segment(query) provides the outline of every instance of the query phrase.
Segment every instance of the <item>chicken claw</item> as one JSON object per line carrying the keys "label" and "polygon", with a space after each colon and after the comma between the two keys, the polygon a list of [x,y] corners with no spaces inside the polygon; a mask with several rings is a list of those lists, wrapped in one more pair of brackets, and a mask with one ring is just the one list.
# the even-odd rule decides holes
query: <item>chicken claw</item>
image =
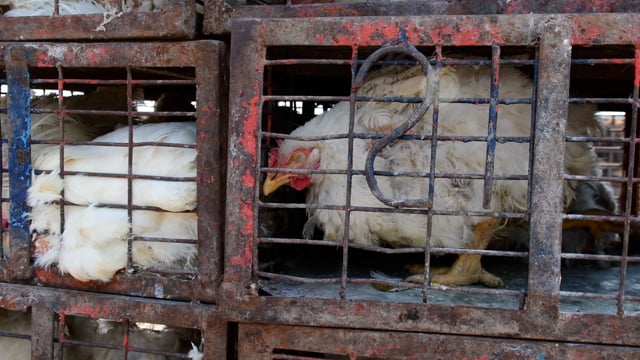
{"label": "chicken claw", "polygon": [[[481,255],[477,254],[460,254],[454,263],[450,268],[442,267],[435,267],[430,270],[430,282],[450,286],[461,286],[479,283],[491,288],[503,287],[504,283],[501,279],[485,270],[481,265]],[[474,238],[468,249],[485,250],[498,222],[495,218],[484,220],[477,224],[474,230]],[[422,283],[424,280],[424,271],[416,271],[421,267],[411,266],[409,268],[414,274],[407,277],[404,281],[411,282]]]}

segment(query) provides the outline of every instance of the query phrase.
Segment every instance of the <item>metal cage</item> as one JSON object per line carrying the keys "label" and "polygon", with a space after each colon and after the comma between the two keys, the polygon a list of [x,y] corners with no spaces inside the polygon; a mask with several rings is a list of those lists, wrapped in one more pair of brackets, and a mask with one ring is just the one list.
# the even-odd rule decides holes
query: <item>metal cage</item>
{"label": "metal cage", "polygon": [[197,13],[203,5],[194,0],[184,1],[165,1],[158,4],[152,1],[112,1],[76,2],[60,0],[38,2],[8,2],[0,7],[0,25],[3,29],[0,40],[9,41],[41,40],[116,39],[190,39],[196,36]]}
{"label": "metal cage", "polygon": [[[638,259],[634,236],[637,225],[635,151],[638,81],[637,20],[633,14],[580,14],[483,15],[288,19],[233,19],[231,30],[230,141],[224,278],[221,293],[234,302],[221,304],[223,314],[231,320],[242,322],[419,332],[637,346],[638,294],[634,291]],[[398,213],[422,216],[485,217],[520,226],[517,237],[524,248],[493,241],[484,249],[442,247],[429,244],[392,248],[349,241],[349,226],[333,237],[305,227],[306,212],[335,211],[345,224],[360,213]],[[442,90],[428,80],[418,95],[357,93],[365,85],[363,70],[419,64],[436,78],[448,67],[484,69],[485,86],[481,95],[437,96]],[[445,119],[449,104],[481,108],[484,133],[465,134],[420,132],[414,115],[379,132],[358,128],[356,109],[368,103],[426,104],[434,107],[426,117]],[[482,143],[483,170],[478,172],[376,169],[375,161],[389,146],[413,141],[440,144]],[[423,199],[381,200],[386,206],[360,204],[357,197],[348,195],[359,181],[365,192],[375,192],[375,181],[386,177],[391,181],[404,177],[435,183],[438,192],[438,178],[455,183],[477,182],[484,199],[481,208],[449,208],[433,203],[433,189],[423,191]],[[487,269],[504,280],[506,287],[493,289],[482,286],[444,287],[425,281],[431,274],[427,265],[418,284],[409,284],[400,277],[374,275],[373,269],[396,275],[408,261],[430,265],[448,259],[441,254],[482,257]],[[330,169],[275,168],[269,160],[271,149],[286,141],[348,141],[343,164]],[[339,203],[308,202],[300,192],[284,190],[273,198],[262,195],[264,178],[275,172],[309,175],[336,175],[345,179],[347,197]],[[575,147],[601,152],[614,148],[619,156],[615,174],[600,169],[583,172],[566,170],[563,158]],[[492,190],[499,181],[521,182],[520,189],[527,193],[524,209],[513,211],[491,208]],[[340,106],[346,131],[327,134],[318,131],[304,134],[291,132],[319,114],[330,114]],[[498,151],[505,143],[527,151],[522,172],[498,172]],[[523,134],[501,134],[501,111],[517,105],[531,127]],[[587,120],[597,115],[607,131],[572,135],[571,114],[574,108],[585,109]],[[610,202],[577,206],[563,201],[565,186],[597,188],[593,199],[608,198]],[[509,78],[510,67],[532,82],[527,91],[511,95],[501,80]],[[613,132],[596,109],[623,112],[624,132]],[[367,166],[356,163],[355,148],[367,155]],[[569,227],[580,233],[577,241],[567,240]],[[424,92],[435,91],[432,103]],[[543,352],[554,352],[554,346],[544,347]],[[434,151],[424,146],[420,155]],[[357,141],[370,143],[358,148]]]}
{"label": "metal cage", "polygon": [[[204,41],[164,43],[34,44],[3,44],[6,81],[6,117],[3,121],[3,143],[7,144],[3,157],[7,159],[4,175],[3,215],[8,227],[3,229],[2,281],[20,281],[37,285],[158,298],[196,300],[215,303],[221,274],[222,242],[222,213],[225,170],[219,165],[225,158],[226,105],[224,99],[226,50],[222,42]],[[92,271],[64,268],[64,255],[91,268],[109,268],[116,271],[104,277]],[[103,264],[101,258],[92,263],[91,251],[114,251]],[[100,249],[83,247],[88,243],[97,244],[104,240],[110,246]],[[49,194],[54,196],[41,202],[35,200],[34,194]],[[37,261],[48,254],[54,256],[54,261],[47,264]],[[145,170],[146,166],[163,167],[168,171]],[[83,158],[83,165],[75,168],[70,162]],[[71,194],[84,188],[92,195]],[[162,205],[165,201],[182,204],[176,207]],[[150,164],[158,159],[167,159],[165,164]],[[156,189],[147,201],[146,189]],[[173,139],[171,134],[185,134]]]}
{"label": "metal cage", "polygon": [[566,13],[622,13],[636,11],[635,2],[627,0],[613,0],[597,2],[587,1],[570,1],[534,2],[527,0],[508,1],[496,0],[492,1],[454,0],[439,1],[419,0],[396,0],[392,1],[380,0],[205,0],[203,11],[203,34],[226,34],[230,32],[233,19],[254,18],[262,19],[277,18],[297,18],[301,19],[319,17],[365,17],[384,16],[477,15],[506,14],[513,15],[534,13],[539,14]]}
{"label": "metal cage", "polygon": [[621,356],[632,358],[637,355],[637,350],[631,347],[584,344],[570,344],[559,342],[538,341],[534,342],[517,339],[491,338],[480,338],[471,336],[397,332],[373,331],[369,330],[317,328],[298,326],[241,324],[239,330],[240,345],[238,355],[242,359],[361,359],[369,360],[380,359],[414,359],[418,358],[441,359],[455,358],[530,359],[550,355],[561,358],[617,358]]}
{"label": "metal cage", "polygon": [[[2,306],[0,310],[0,342],[3,346],[4,356],[26,357],[44,359],[127,358],[187,359],[191,358],[214,359],[226,358],[227,344],[227,324],[220,318],[216,308],[209,305],[127,297],[11,284],[3,284],[1,288]],[[191,351],[195,348],[199,354]]]}

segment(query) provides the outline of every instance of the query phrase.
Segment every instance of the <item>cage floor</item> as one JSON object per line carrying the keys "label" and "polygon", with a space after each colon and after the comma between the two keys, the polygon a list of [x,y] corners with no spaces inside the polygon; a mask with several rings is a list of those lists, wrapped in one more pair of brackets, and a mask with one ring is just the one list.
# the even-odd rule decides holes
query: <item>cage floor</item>
{"label": "cage floor", "polygon": [[[437,287],[427,292],[427,302],[434,304],[448,304],[495,308],[518,309],[522,303],[522,295],[526,292],[528,277],[526,260],[484,257],[483,264],[488,271],[502,278],[505,284],[504,288],[495,291],[482,285],[460,288]],[[562,267],[562,273],[560,311],[565,312],[575,312],[609,314],[617,314],[616,299],[596,299],[592,294],[614,297],[618,292],[620,280],[620,267],[616,263],[606,268],[600,268],[587,264],[575,264]],[[341,283],[306,283],[264,278],[260,280],[261,290],[271,296],[307,298],[339,299]],[[347,282],[345,289],[346,299],[419,303],[424,301],[421,288],[412,288],[393,291],[382,291],[367,283],[361,284]],[[316,256],[314,261],[310,255],[295,259],[289,258],[286,263],[279,265],[286,270],[278,272],[307,279],[319,279],[340,278],[341,268],[333,262],[319,260],[323,256]],[[367,279],[373,277],[373,271],[382,274],[388,280],[400,280],[408,274],[396,261],[383,263],[379,261],[385,256],[377,254],[372,261],[351,261],[348,273],[349,278]],[[625,283],[625,296],[640,297],[640,264],[630,263],[627,267]],[[624,304],[625,314],[640,313],[640,302],[626,300]]]}

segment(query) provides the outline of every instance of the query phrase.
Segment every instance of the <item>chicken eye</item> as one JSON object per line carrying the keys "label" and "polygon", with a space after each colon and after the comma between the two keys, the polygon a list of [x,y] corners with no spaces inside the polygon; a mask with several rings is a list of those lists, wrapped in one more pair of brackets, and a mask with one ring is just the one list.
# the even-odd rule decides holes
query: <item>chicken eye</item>
{"label": "chicken eye", "polygon": [[304,162],[304,161],[306,157],[303,153],[299,152],[296,152],[292,154],[291,163],[295,163],[296,164]]}

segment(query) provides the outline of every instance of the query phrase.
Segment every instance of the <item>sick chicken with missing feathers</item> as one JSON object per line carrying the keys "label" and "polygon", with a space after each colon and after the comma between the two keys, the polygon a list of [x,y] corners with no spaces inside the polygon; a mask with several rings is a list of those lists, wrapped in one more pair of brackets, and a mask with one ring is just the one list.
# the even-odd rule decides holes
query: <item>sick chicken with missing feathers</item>
{"label": "sick chicken with missing feathers", "polygon": [[[285,184],[297,190],[307,190],[306,203],[316,205],[307,209],[308,219],[304,227],[304,236],[310,239],[316,227],[323,232],[325,240],[342,241],[345,230],[345,213],[341,210],[320,208],[327,205],[344,206],[348,192],[346,169],[363,170],[370,150],[376,140],[354,136],[351,149],[348,138],[317,140],[307,138],[349,133],[350,102],[338,102],[332,109],[315,117],[296,129],[269,153],[269,171],[262,186],[263,194],[269,195]],[[491,188],[491,201],[487,210],[483,206],[483,180],[465,175],[484,174],[487,150],[487,141],[461,141],[437,140],[435,148],[435,174],[461,174],[449,178],[436,176],[431,206],[435,213],[432,217],[430,247],[485,250],[498,229],[504,233],[512,220],[477,215],[453,216],[445,211],[481,211],[522,213],[528,211],[528,180],[495,179]],[[421,66],[391,65],[372,71],[357,91],[357,96],[376,97],[413,97],[426,98],[429,86],[435,87],[438,99],[475,98],[490,98],[491,67],[478,65],[443,65],[436,80],[433,68],[427,76]],[[348,234],[350,243],[386,247],[426,247],[428,215],[394,212],[357,211],[357,207],[391,208],[374,196],[364,176],[357,173],[352,176],[349,205],[355,209],[350,214]],[[380,192],[393,199],[424,199],[428,193],[428,175],[415,176],[408,173],[429,174],[432,143],[428,140],[397,140],[382,148],[374,162],[374,171],[391,173],[395,176],[375,175]],[[430,136],[432,132],[434,105],[438,108],[437,136],[466,136],[487,137],[490,105],[433,100],[434,104],[406,134]],[[353,118],[353,133],[385,134],[405,123],[417,105],[404,102],[357,101]],[[429,281],[443,285],[460,286],[480,283],[490,287],[502,287],[503,280],[487,271],[481,266],[481,255],[467,253],[460,255],[450,268],[431,268]],[[494,162],[494,176],[514,175],[527,179],[530,160],[530,143],[504,141],[496,144]],[[525,137],[531,139],[532,131],[531,103],[498,104],[497,137]],[[565,172],[574,175],[600,175],[597,155],[589,142],[566,142]],[[499,69],[499,98],[533,98],[532,81],[514,66],[501,65]],[[567,135],[580,136],[598,136],[602,130],[594,116],[595,106],[571,104],[568,112]],[[578,181],[564,181],[563,200],[566,209],[575,200]],[[419,283],[424,282],[424,272],[420,271],[404,280]],[[305,173],[301,170],[330,170],[326,172]],[[613,196],[610,191],[603,191],[604,196]],[[347,158],[352,153],[352,164]]]}

